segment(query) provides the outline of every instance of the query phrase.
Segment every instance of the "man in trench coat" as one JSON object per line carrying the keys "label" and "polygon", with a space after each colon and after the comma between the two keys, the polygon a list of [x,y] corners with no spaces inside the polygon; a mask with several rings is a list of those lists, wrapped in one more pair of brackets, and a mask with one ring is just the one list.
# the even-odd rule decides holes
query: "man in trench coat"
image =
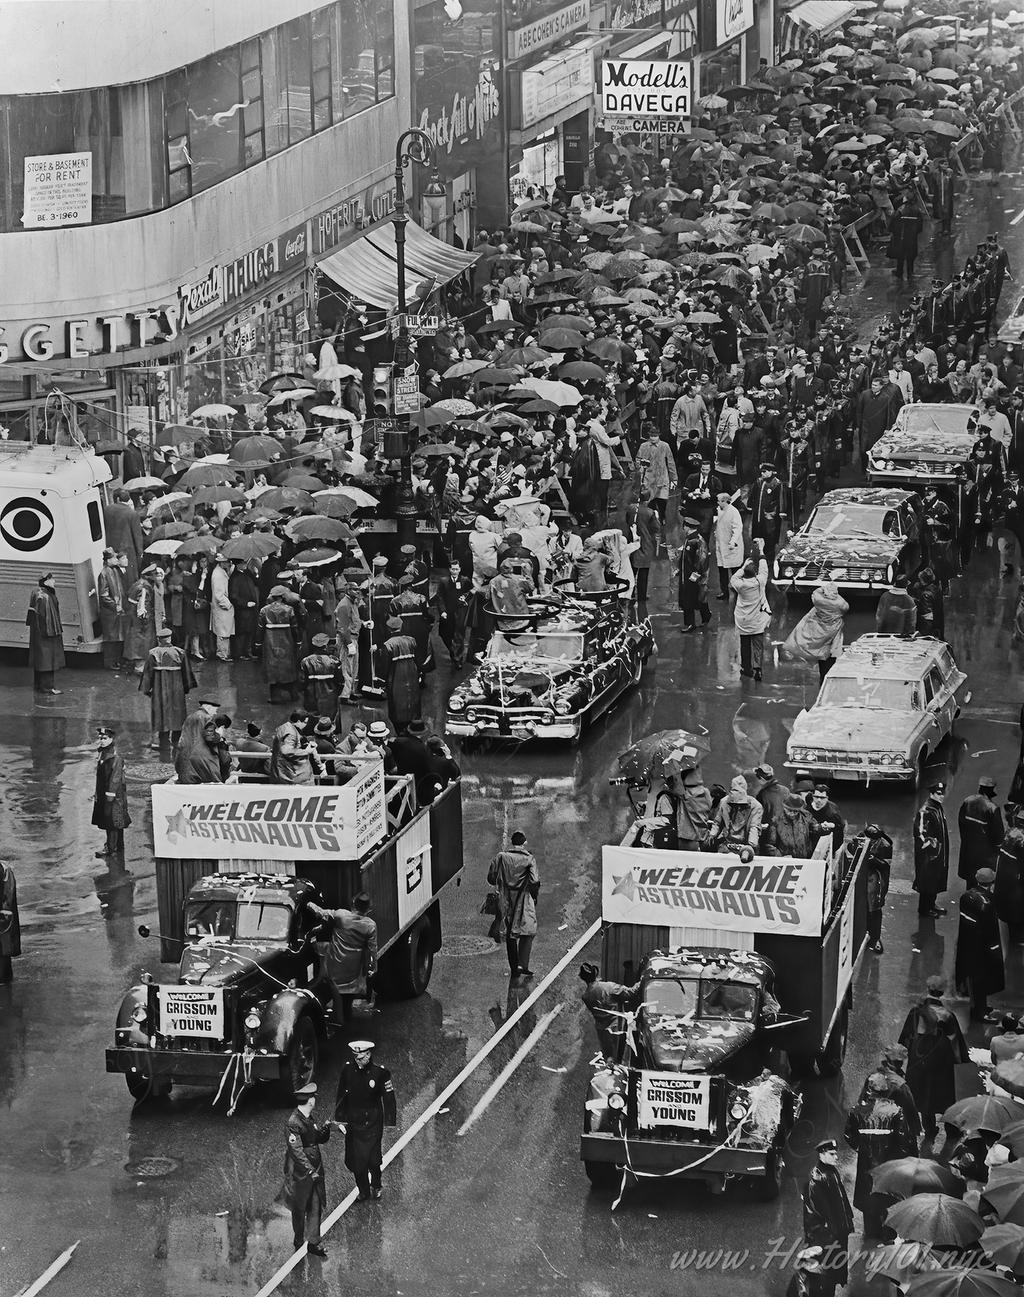
{"label": "man in trench coat", "polygon": [[99,858],[123,854],[124,829],[132,823],[128,807],[124,762],[115,745],[115,731],[108,727],[99,727],[97,731],[98,739],[94,802],[92,825],[106,830],[106,846],[94,854]]}
{"label": "man in trench coat", "polygon": [[55,695],[62,693],[54,684],[55,673],[64,667],[63,627],[53,574],[48,573],[39,578],[37,588],[31,593],[26,620],[29,631],[29,659],[33,672],[33,684],[36,693]]}
{"label": "man in trench coat", "polygon": [[327,968],[333,991],[333,1019],[338,1024],[350,1021],[352,1014],[352,1003],[355,998],[369,998],[369,985],[377,969],[378,945],[377,924],[369,913],[371,906],[369,894],[362,892],[354,897],[351,908],[325,909],[310,903],[307,908],[326,925],[330,933]]}
{"label": "man in trench coat", "polygon": [[309,1253],[322,1257],[327,1255],[320,1238],[320,1224],[326,1205],[325,1175],[320,1145],[328,1141],[331,1133],[330,1123],[317,1123],[312,1116],[318,1088],[313,1082],[296,1091],[297,1108],[288,1118],[284,1172],[284,1197],[292,1215],[293,1245],[297,1251],[306,1240]]}
{"label": "man in trench coat", "polygon": [[968,1060],[968,1052],[957,1018],[943,1002],[947,983],[940,975],[928,977],[926,997],[908,1013],[898,1041],[909,1050],[906,1079],[921,1117],[921,1122],[925,1136],[932,1140],[937,1132],[936,1114],[943,1112],[956,1101],[955,1066]]}
{"label": "man in trench coat", "polygon": [[945,783],[939,782],[930,787],[927,799],[915,817],[913,833],[914,845],[914,871],[913,888],[919,895],[918,912],[920,917],[937,918],[946,914],[946,910],[936,905],[937,896],[946,889],[948,876],[949,846],[948,828],[942,805],[945,794]]}
{"label": "man in trench coat", "polygon": [[995,874],[990,868],[978,869],[974,884],[960,898],[960,915],[955,962],[955,981],[959,993],[969,993],[971,1002],[970,1016],[973,1021],[997,1022],[1001,1014],[988,1010],[987,997],[1003,990],[1005,985],[1003,958],[995,903],[992,896]]}
{"label": "man in trench coat", "polygon": [[979,779],[978,792],[965,798],[959,809],[958,818],[960,845],[958,875],[969,887],[973,886],[976,875],[980,869],[995,870],[1000,845],[1005,834],[1001,810],[995,801],[996,784],[994,778],[983,776]]}
{"label": "man in trench coat", "polygon": [[187,713],[187,695],[197,684],[185,650],[171,643],[172,633],[171,627],[163,627],[157,633],[157,645],[148,653],[144,666],[139,688],[151,701],[151,749],[158,749],[164,744],[177,742]]}

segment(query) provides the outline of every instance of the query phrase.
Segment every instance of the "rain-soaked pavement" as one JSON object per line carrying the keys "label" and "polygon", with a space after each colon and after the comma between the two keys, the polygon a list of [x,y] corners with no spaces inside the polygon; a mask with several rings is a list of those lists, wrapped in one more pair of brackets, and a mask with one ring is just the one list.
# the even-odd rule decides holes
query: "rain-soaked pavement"
{"label": "rain-soaked pavement", "polygon": [[[65,672],[61,697],[37,704],[21,661],[0,663],[0,845],[18,874],[25,949],[13,986],[0,988],[0,1294],[15,1294],[76,1239],[81,1247],[47,1293],[170,1297],[254,1293],[290,1254],[290,1225],[279,1204],[285,1113],[262,1091],[247,1096],[234,1119],[212,1108],[207,1092],[177,1089],[169,1100],[134,1108],[120,1078],[104,1073],[104,1055],[121,992],[146,968],[159,973],[158,949],[138,936],[137,925],[156,921],[148,785],[167,774],[148,751],[147,705],[132,681],[85,668]],[[919,922],[909,885],[909,837],[915,797],[907,792],[845,792],[841,806],[854,826],[875,819],[895,837],[896,857],[882,957],[867,955],[858,976],[851,1044],[843,1077],[808,1084],[780,1201],[764,1205],[740,1188],[715,1197],[699,1187],[652,1182],[630,1191],[617,1212],[589,1192],[576,1149],[593,1030],[579,1007],[575,964],[567,969],[386,1173],[384,1203],[353,1208],[327,1237],[328,1261],[304,1261],[280,1290],[316,1294],[633,1294],[782,1294],[790,1273],[780,1261],[800,1238],[799,1192],[817,1139],[840,1134],[845,1112],[881,1045],[892,1039],[928,973],[952,963],[955,918]],[[815,695],[816,673],[797,666],[769,667],[762,686],[739,681],[737,637],[716,603],[713,631],[683,638],[677,632],[671,575],[665,563],[653,574],[651,607],[659,646],[639,689],[573,751],[476,752],[465,756],[466,875],[444,912],[445,945],[424,998],[387,1006],[368,1029],[395,1078],[405,1127],[484,1045],[527,992],[510,986],[503,951],[487,942],[480,907],[487,861],[511,826],[525,829],[541,867],[540,933],[532,960],[539,980],[597,916],[599,846],[620,837],[629,815],[621,790],[608,788],[616,753],[653,728],[706,725],[714,748],[706,773],[721,781],[766,759],[781,767],[789,725]],[[993,772],[1006,792],[1019,745],[1021,647],[1011,635],[1017,580],[999,580],[997,555],[992,549],[977,555],[947,604],[947,629],[957,660],[969,673],[973,699],[936,769],[949,768],[949,819],[983,772]],[[101,836],[90,825],[95,725],[116,720],[129,769],[132,815],[124,870],[110,871],[92,856]],[[1024,265],[1024,227],[1008,224],[1024,202],[1021,180],[1013,175],[995,189],[975,184],[955,248],[956,265],[988,229],[1004,231],[1012,266]],[[239,719],[274,716],[253,665],[203,666],[200,689]],[[480,1096],[545,1013],[565,1006],[500,1095],[466,1135],[456,1133]],[[886,269],[873,270],[858,301],[865,325],[896,298]],[[735,1270],[679,1268],[688,1249],[739,1248]],[[331,1202],[350,1187],[339,1145],[326,1148]],[[934,263],[948,270],[950,243],[920,262],[919,284],[926,286]],[[1024,1002],[1024,974],[1016,951],[1006,1003]],[[342,1050],[335,1044],[319,1077],[330,1098]],[[780,607],[771,636],[781,638],[803,607]],[[851,636],[872,627],[871,609],[860,605],[849,619]],[[441,670],[431,695],[436,714],[450,675]]]}

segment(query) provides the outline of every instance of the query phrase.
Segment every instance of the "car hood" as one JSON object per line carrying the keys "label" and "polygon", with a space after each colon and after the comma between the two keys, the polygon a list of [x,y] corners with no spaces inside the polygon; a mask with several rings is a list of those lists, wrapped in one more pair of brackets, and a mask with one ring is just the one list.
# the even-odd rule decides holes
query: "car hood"
{"label": "car hood", "polygon": [[913,432],[895,429],[886,433],[871,449],[870,458],[876,462],[887,459],[922,461],[948,460],[952,462],[964,462],[970,455],[976,436],[967,432],[943,432],[937,429],[929,432]]}
{"label": "car hood", "polygon": [[885,537],[868,538],[814,535],[794,535],[779,555],[779,566],[801,562],[832,563],[840,560],[854,565],[887,564],[899,556],[903,543],[900,539]]}
{"label": "car hood", "polygon": [[821,706],[802,712],[794,722],[789,743],[790,747],[826,748],[859,751],[903,750],[909,741],[917,724],[917,714],[888,710]]}
{"label": "car hood", "polygon": [[687,1021],[670,1015],[644,1016],[643,1023],[646,1051],[652,1067],[658,1070],[712,1073],[721,1070],[722,1065],[753,1039],[756,1030],[753,1023],[734,1021]]}
{"label": "car hood", "polygon": [[224,986],[238,984],[258,977],[265,971],[269,972],[280,960],[283,953],[282,948],[233,944],[229,946],[189,946],[182,955],[179,977],[184,984],[205,986]]}

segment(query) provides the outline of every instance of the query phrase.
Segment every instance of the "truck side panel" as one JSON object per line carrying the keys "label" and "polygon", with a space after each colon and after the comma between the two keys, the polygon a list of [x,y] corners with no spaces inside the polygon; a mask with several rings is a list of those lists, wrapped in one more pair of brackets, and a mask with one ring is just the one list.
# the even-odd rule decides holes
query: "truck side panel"
{"label": "truck side panel", "polygon": [[461,799],[458,788],[450,784],[435,800],[430,807],[430,833],[432,886],[435,894],[463,868],[463,828]]}

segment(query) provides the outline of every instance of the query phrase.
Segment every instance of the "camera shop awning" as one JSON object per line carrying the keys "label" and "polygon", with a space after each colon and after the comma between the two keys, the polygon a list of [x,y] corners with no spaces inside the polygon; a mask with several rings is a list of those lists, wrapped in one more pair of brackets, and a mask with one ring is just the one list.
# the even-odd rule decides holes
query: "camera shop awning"
{"label": "camera shop awning", "polygon": [[[394,225],[388,222],[363,235],[319,263],[319,268],[351,298],[388,311],[397,305],[397,257]],[[425,281],[432,282],[434,287],[441,287],[465,272],[478,258],[476,254],[452,247],[431,235],[410,219],[405,228],[405,283],[407,300],[414,301],[417,287]]]}

